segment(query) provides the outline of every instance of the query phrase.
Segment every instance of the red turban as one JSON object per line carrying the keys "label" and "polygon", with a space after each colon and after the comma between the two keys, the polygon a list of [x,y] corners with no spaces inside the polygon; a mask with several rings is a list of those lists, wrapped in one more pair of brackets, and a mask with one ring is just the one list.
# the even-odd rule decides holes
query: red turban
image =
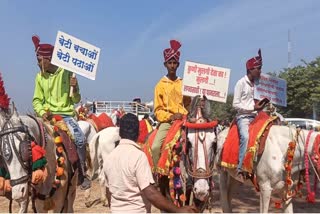
{"label": "red turban", "polygon": [[0,108],[4,109],[8,109],[9,107],[10,99],[7,94],[4,87],[4,81],[3,83],[1,72],[0,75]]}
{"label": "red turban", "polygon": [[47,59],[51,59],[53,52],[54,46],[53,46],[49,44],[40,44],[40,40],[39,36],[35,35],[31,37],[34,44],[35,48],[36,55]]}
{"label": "red turban", "polygon": [[180,51],[178,51],[181,46],[181,43],[179,41],[175,40],[171,40],[170,43],[171,48],[168,48],[164,50],[163,55],[164,53],[164,58],[165,62],[166,62],[171,59],[173,58],[177,61],[179,62],[180,55]]}
{"label": "red turban", "polygon": [[259,67],[263,66],[262,65],[262,60],[261,51],[259,48],[258,52],[258,56],[252,58],[247,61],[246,66],[247,70],[249,70]]}

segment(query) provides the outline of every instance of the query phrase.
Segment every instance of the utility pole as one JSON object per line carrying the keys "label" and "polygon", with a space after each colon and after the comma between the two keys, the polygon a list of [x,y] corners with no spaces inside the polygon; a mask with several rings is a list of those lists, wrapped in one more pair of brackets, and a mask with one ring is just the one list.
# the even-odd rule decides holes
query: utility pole
{"label": "utility pole", "polygon": [[288,67],[286,68],[290,69],[291,67],[291,43],[290,32],[290,28],[288,31]]}

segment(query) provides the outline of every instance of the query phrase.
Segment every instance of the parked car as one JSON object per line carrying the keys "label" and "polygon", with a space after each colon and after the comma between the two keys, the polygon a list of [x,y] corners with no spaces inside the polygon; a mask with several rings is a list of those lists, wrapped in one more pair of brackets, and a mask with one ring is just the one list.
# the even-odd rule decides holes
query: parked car
{"label": "parked car", "polygon": [[297,127],[302,128],[300,129],[313,130],[320,131],[320,121],[310,119],[298,118],[285,118],[285,122],[289,125],[295,125]]}

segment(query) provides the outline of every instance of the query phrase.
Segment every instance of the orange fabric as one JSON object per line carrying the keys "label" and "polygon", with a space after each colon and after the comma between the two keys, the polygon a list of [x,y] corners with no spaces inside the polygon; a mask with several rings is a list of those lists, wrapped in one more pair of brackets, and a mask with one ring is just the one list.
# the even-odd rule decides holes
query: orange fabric
{"label": "orange fabric", "polygon": [[246,171],[247,171],[251,173],[253,169],[253,160],[256,154],[258,148],[259,139],[265,130],[265,129],[269,123],[273,121],[277,117],[271,117],[266,113],[262,111],[261,111],[250,125],[249,132],[249,138],[247,151],[245,157],[244,156],[243,166],[242,168]]}
{"label": "orange fabric", "polygon": [[[245,171],[252,172],[253,166],[253,160],[255,156],[257,149],[257,144],[258,146],[257,140],[263,132],[266,126],[275,119],[271,117],[264,112],[260,112],[257,116],[252,122],[249,126],[249,138],[247,150],[244,159],[243,163],[243,167],[242,167]],[[221,159],[221,165],[228,168],[236,168],[238,164],[239,148],[239,135],[236,123],[234,121],[231,126],[225,142],[223,147]]]}
{"label": "orange fabric", "polygon": [[98,117],[99,120],[102,128],[113,127],[114,127],[114,125],[111,118],[105,113],[101,113]]}
{"label": "orange fabric", "polygon": [[161,155],[159,161],[158,160],[157,172],[163,175],[169,175],[169,169],[172,156],[172,149],[181,135],[181,128],[184,122],[184,120],[176,120],[171,126],[163,143],[161,149]]}
{"label": "orange fabric", "polygon": [[143,119],[139,121],[139,136],[137,142],[141,144],[144,144],[145,139],[149,132],[148,133],[148,128],[146,122],[146,121],[147,120]]}
{"label": "orange fabric", "polygon": [[150,135],[147,140],[142,149],[143,151],[146,155],[150,166],[153,171],[154,167],[152,156],[152,149],[151,151],[152,145],[153,143],[158,130],[159,129],[155,129]]}

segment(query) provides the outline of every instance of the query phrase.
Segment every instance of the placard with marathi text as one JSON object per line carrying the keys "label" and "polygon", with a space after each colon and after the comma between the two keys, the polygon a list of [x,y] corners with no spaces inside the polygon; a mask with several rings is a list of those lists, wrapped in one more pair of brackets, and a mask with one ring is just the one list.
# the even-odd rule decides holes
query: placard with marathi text
{"label": "placard with marathi text", "polygon": [[54,48],[53,56],[51,62],[51,63],[55,65],[63,68],[90,79],[95,81],[96,74],[100,53],[100,48],[99,48],[72,36],[60,31],[58,32]]}
{"label": "placard with marathi text", "polygon": [[287,105],[287,85],[286,80],[280,78],[274,77],[270,75],[262,73],[259,80],[255,82],[254,93],[254,97],[255,99],[260,100],[264,98],[268,98],[273,104],[282,106],[286,107]]}
{"label": "placard with marathi text", "polygon": [[225,103],[227,98],[230,75],[230,68],[224,68],[211,65],[204,64],[188,61],[186,61],[184,71],[182,93],[184,95],[193,97],[197,95],[204,95],[210,100],[221,102]]}

